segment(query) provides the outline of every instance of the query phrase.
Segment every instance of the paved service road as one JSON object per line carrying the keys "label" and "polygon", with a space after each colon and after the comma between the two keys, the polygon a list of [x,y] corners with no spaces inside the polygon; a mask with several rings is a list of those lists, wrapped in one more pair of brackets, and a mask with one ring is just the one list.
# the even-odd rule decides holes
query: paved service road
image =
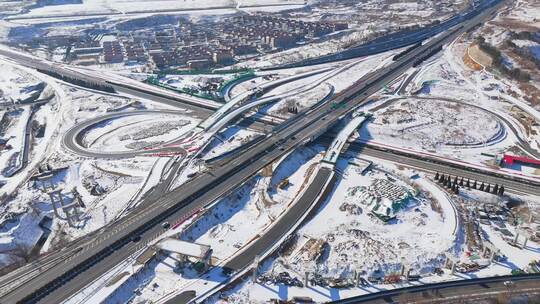
{"label": "paved service road", "polygon": [[145,110],[143,111],[133,111],[112,113],[94,118],[77,125],[66,132],[63,138],[63,144],[66,148],[79,155],[88,157],[99,158],[126,158],[144,155],[167,153],[181,155],[185,156],[186,152],[182,149],[177,147],[173,148],[162,148],[151,150],[116,151],[106,152],[90,149],[84,146],[83,141],[84,135],[94,127],[99,124],[116,119],[124,117],[154,114],[165,114],[185,116],[187,112],[167,110]]}
{"label": "paved service road", "polygon": [[518,296],[523,295],[540,293],[540,274],[533,275],[509,276],[474,279],[437,283],[395,289],[329,302],[335,304],[349,304],[364,303],[368,304],[405,303],[466,303],[472,303],[475,301],[480,301],[484,302],[488,299],[497,299],[498,295],[503,294]]}
{"label": "paved service road", "polygon": [[[472,170],[466,166],[458,167],[451,163],[438,160],[427,159],[427,158],[410,153],[406,153],[399,151],[382,150],[373,146],[368,146],[358,143],[351,143],[348,151],[354,151],[369,156],[386,160],[416,168],[433,173],[438,172],[466,178],[492,184],[504,185],[505,189],[513,192],[536,195],[540,192],[540,180],[536,182],[527,183],[522,180],[513,180],[507,175],[501,174],[498,176],[491,172],[483,172],[479,170]],[[323,141],[330,141],[328,138]]]}
{"label": "paved service road", "polygon": [[224,267],[233,270],[240,270],[250,265],[256,256],[267,251],[300,220],[323,190],[326,183],[333,176],[331,168],[321,167],[315,177],[301,197],[286,213],[283,217],[282,217],[263,235],[253,242],[245,249],[228,262]]}

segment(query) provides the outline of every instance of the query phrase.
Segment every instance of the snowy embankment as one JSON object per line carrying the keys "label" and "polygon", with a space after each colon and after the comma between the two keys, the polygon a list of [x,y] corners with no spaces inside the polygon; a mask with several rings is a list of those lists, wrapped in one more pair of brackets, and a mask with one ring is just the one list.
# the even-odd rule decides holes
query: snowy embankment
{"label": "snowy embankment", "polygon": [[419,185],[426,191],[430,193],[438,202],[442,209],[442,214],[445,224],[444,231],[451,232],[452,236],[457,237],[458,230],[460,225],[458,212],[457,208],[452,200],[447,193],[436,184],[427,178],[422,177],[414,180]]}

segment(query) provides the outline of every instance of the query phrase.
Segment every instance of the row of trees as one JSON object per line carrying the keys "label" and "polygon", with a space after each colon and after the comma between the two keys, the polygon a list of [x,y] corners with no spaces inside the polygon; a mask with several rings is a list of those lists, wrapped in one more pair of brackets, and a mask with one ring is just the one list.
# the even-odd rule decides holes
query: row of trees
{"label": "row of trees", "polygon": [[511,67],[505,64],[505,59],[499,49],[486,42],[484,37],[480,36],[476,39],[478,45],[480,49],[491,57],[493,61],[492,64],[494,68],[498,70],[507,75],[513,79],[520,81],[527,82],[531,80],[530,74],[523,70],[519,68]]}
{"label": "row of trees", "polygon": [[521,47],[515,44],[512,40],[525,40],[533,42],[540,43],[540,34],[525,31],[517,33],[513,31],[510,36],[511,38],[506,41],[506,45],[512,49],[523,58],[528,61],[533,62],[536,66],[536,68],[540,68],[540,58],[534,54],[530,47]]}
{"label": "row of trees", "polygon": [[478,189],[478,190],[494,194],[500,195],[502,196],[504,194],[505,190],[504,186],[496,184],[492,186],[483,182],[479,184],[476,180],[472,181],[469,179],[465,180],[463,177],[459,178],[456,175],[453,179],[450,175],[447,176],[443,174],[439,174],[438,171],[435,176],[435,180],[444,186],[450,189],[458,195],[460,187],[466,187],[470,189]]}

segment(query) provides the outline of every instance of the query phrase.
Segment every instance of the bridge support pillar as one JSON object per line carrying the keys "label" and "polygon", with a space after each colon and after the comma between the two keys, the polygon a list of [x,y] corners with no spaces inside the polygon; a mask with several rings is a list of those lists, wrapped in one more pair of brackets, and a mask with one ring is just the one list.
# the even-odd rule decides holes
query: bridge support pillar
{"label": "bridge support pillar", "polygon": [[403,276],[404,276],[404,275],[406,271],[405,259],[403,256],[401,259],[401,266],[400,275]]}
{"label": "bridge support pillar", "polygon": [[532,236],[530,232],[522,228],[518,228],[516,232],[515,244],[518,244],[518,236],[523,236],[524,238],[523,244],[522,247],[525,248],[527,244],[529,238]]}
{"label": "bridge support pillar", "polygon": [[211,265],[211,258],[213,251],[212,249],[209,249],[207,253],[203,258],[202,261],[204,264],[204,272],[206,272]]}
{"label": "bridge support pillar", "polygon": [[188,260],[187,261],[187,256],[182,254],[178,253],[178,261],[179,265],[182,265],[182,267],[185,265]]}
{"label": "bridge support pillar", "polygon": [[258,276],[258,272],[260,257],[261,256],[257,255],[254,260],[252,267],[253,269],[252,278],[252,282],[256,282]]}
{"label": "bridge support pillar", "polygon": [[56,191],[52,191],[48,193],[48,194],[51,200],[51,205],[52,203],[54,213],[57,218],[60,219],[60,216],[56,205],[56,201],[55,197],[57,194],[57,192]]}
{"label": "bridge support pillar", "polygon": [[458,259],[454,257],[449,253],[445,253],[446,259],[445,264],[445,268],[449,268],[451,272],[452,276],[455,272],[455,268],[458,261]]}
{"label": "bridge support pillar", "polygon": [[486,257],[486,255],[489,251],[489,257],[490,261],[493,261],[495,257],[496,254],[500,251],[495,245],[490,242],[484,242],[483,245],[482,257]]}

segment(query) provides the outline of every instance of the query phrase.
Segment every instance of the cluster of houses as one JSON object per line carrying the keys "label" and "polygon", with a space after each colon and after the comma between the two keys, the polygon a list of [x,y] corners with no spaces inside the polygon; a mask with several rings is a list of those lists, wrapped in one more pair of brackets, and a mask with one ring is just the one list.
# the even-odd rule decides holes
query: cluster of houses
{"label": "cluster of houses", "polygon": [[184,20],[179,21],[176,25],[161,26],[156,28],[144,28],[118,31],[110,34],[108,39],[84,39],[72,45],[68,52],[67,57],[75,63],[85,65],[115,63],[132,63],[149,64],[158,69],[164,69],[172,67],[184,67],[192,69],[203,69],[232,64],[238,56],[255,56],[274,51],[293,47],[301,43],[310,41],[333,32],[344,30],[348,28],[348,23],[318,22],[308,22],[264,15],[245,15],[228,18],[220,21],[208,23],[194,23]]}
{"label": "cluster of houses", "polygon": [[223,31],[225,34],[229,35],[232,40],[238,39],[239,43],[245,43],[265,44],[273,48],[285,48],[290,47],[307,38],[314,38],[323,36],[334,32],[348,29],[348,23],[316,22],[309,22],[269,16],[251,15],[243,15],[231,18],[224,24]]}

